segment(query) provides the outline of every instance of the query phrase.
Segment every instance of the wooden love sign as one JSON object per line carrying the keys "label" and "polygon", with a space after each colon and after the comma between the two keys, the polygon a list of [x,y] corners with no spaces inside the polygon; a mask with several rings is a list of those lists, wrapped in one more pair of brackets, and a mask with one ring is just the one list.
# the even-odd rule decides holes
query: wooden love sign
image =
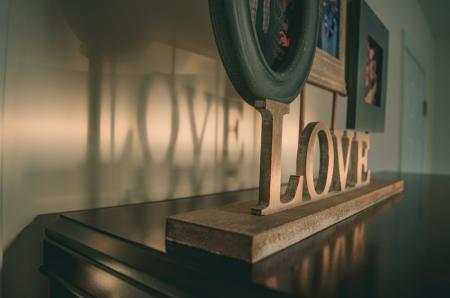
{"label": "wooden love sign", "polygon": [[[254,263],[356,214],[403,191],[404,183],[397,179],[373,179],[368,166],[368,153],[370,149],[370,134],[363,132],[331,130],[323,123],[317,122],[309,123],[301,132],[298,142],[296,173],[289,178],[286,189],[282,194],[281,175],[283,117],[289,113],[289,104],[295,99],[310,73],[317,38],[320,1],[271,1],[273,5],[286,4],[279,9],[269,9],[275,20],[282,20],[281,28],[293,34],[292,47],[283,49],[288,54],[280,58],[283,67],[278,68],[279,56],[274,60],[262,52],[267,35],[259,33],[260,26],[253,15],[264,8],[257,1],[223,0],[209,0],[211,19],[220,55],[231,82],[242,97],[259,111],[262,117],[259,199],[255,192],[249,192],[245,195],[248,199],[235,203],[208,209],[196,210],[170,216],[167,220],[166,233],[167,252],[172,253],[180,252],[197,253],[197,250]],[[314,177],[314,148],[318,142],[320,151],[318,178]],[[281,30],[275,28],[273,36],[276,41]],[[276,27],[278,23],[270,22]],[[260,98],[273,98],[264,100]]]}
{"label": "wooden love sign", "polygon": [[[209,209],[204,209],[173,215],[167,219],[166,236],[168,253],[194,253],[197,249],[210,253],[254,263],[356,214],[403,191],[404,185],[402,180],[379,179],[371,179],[372,174],[368,167],[368,154],[370,147],[370,137],[368,133],[351,131],[331,130],[323,123],[317,122],[310,123],[303,129],[299,138],[296,173],[290,177],[285,192],[281,194],[281,158],[283,117],[290,112],[288,104],[270,100],[255,101],[255,108],[262,114],[262,126],[260,172],[259,201],[255,208],[254,195],[249,195],[249,200]],[[316,180],[314,176],[314,146],[319,143],[319,172]]]}
{"label": "wooden love sign", "polygon": [[[281,156],[283,117],[289,113],[289,105],[271,100],[256,101],[255,107],[262,114],[262,125],[261,158],[259,196],[259,205],[251,210],[254,215],[267,215],[298,206],[303,203],[312,200],[323,198],[357,187],[364,186],[370,183],[371,173],[368,167],[368,152],[370,148],[370,137],[368,133],[338,130],[330,131],[325,123],[313,122],[308,124],[300,136],[297,160],[297,174],[291,175],[285,192],[281,195]],[[319,142],[320,161],[319,174],[316,181],[314,175],[314,145]]]}

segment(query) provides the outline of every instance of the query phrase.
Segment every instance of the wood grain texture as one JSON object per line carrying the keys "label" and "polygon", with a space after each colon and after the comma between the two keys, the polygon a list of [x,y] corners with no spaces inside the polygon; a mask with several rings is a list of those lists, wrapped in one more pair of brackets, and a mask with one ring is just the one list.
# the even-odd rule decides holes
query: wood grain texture
{"label": "wood grain texture", "polygon": [[332,134],[333,136],[334,151],[334,155],[335,161],[334,160],[333,179],[333,189],[336,191],[342,191],[346,190],[347,186],[348,176],[351,165],[352,149],[352,141],[354,138],[356,133],[354,131],[350,131],[334,130]]}
{"label": "wood grain texture", "polygon": [[[300,160],[299,167],[300,172],[297,173],[297,175],[304,178],[306,186],[304,189],[304,194],[309,195],[311,199],[317,199],[327,197],[332,183],[332,179],[334,164],[334,157],[333,140],[329,130],[325,124],[320,122],[312,122],[307,125],[302,134],[300,140],[300,154],[297,158]],[[314,178],[314,147],[317,141],[319,141],[320,158],[319,171],[319,175],[317,178],[317,182]]]}
{"label": "wood grain texture", "polygon": [[251,201],[233,204],[217,208],[198,210],[168,217],[166,229],[166,241],[197,248],[212,253],[242,260],[253,263],[273,254],[349,217],[403,191],[404,185],[403,181],[395,180],[378,180],[367,186],[340,193],[332,197],[303,203],[301,206],[268,216],[253,216],[249,210],[257,201]]}
{"label": "wood grain texture", "polygon": [[251,209],[255,215],[266,215],[278,212],[295,206],[301,203],[302,197],[303,181],[303,177],[295,175],[291,175],[285,193],[281,194],[281,154],[283,130],[283,116],[289,113],[289,105],[268,99],[255,102],[255,107],[260,113],[262,118],[261,139],[260,173],[259,194],[259,205]]}

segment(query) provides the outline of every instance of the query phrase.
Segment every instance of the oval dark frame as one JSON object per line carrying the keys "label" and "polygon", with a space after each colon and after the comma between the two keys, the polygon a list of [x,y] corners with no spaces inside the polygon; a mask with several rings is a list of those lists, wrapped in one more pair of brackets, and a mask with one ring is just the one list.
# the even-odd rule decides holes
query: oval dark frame
{"label": "oval dark frame", "polygon": [[299,36],[292,54],[289,59],[280,70],[275,71],[267,62],[260,48],[259,42],[254,29],[248,0],[209,0],[209,6],[212,25],[218,49],[226,71],[235,88],[245,101],[252,105],[259,99],[270,99],[285,103],[291,103],[297,96],[305,83],[310,72],[316,50],[319,19],[319,0],[296,0],[301,4],[300,27]]}

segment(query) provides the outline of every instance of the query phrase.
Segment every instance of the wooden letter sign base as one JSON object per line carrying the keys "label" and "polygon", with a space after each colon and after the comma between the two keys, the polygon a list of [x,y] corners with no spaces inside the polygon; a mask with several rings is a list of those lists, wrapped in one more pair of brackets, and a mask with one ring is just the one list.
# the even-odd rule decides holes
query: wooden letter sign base
{"label": "wooden letter sign base", "polygon": [[[368,133],[346,131],[330,130],[322,123],[311,123],[300,133],[296,175],[291,175],[285,191],[281,193],[281,149],[283,118],[289,111],[289,106],[275,101],[265,100],[255,104],[262,116],[262,130],[260,170],[259,201],[251,200],[224,206],[219,208],[199,210],[169,217],[167,221],[166,241],[181,245],[192,247],[216,254],[234,258],[253,263],[273,254],[403,191],[403,181],[371,180],[371,173],[368,169],[368,152],[370,148],[370,137]],[[318,141],[320,146],[320,163],[317,181],[313,173],[314,165],[313,148]]]}
{"label": "wooden letter sign base", "polygon": [[248,211],[256,202],[252,201],[228,205],[221,208],[199,210],[173,216],[168,219],[167,226],[167,240],[217,254],[235,258],[254,263],[264,258],[296,243],[394,195],[403,191],[403,181],[374,181],[371,185],[336,195],[330,198],[317,200],[270,216],[255,216]]}

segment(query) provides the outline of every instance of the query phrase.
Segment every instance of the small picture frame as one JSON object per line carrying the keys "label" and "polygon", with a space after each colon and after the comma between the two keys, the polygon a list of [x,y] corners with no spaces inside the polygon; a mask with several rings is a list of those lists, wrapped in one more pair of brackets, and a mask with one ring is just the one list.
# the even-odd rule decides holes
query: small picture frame
{"label": "small picture frame", "polygon": [[320,0],[320,16],[318,38],[316,52],[311,72],[308,79],[308,83],[344,96],[347,94],[346,77],[345,77],[347,36],[347,0]]}
{"label": "small picture frame", "polygon": [[347,68],[348,95],[347,118],[347,128],[363,130],[373,132],[383,132],[385,128],[386,96],[389,41],[389,32],[382,22],[364,0],[352,0],[349,5],[350,23],[349,30]]}

